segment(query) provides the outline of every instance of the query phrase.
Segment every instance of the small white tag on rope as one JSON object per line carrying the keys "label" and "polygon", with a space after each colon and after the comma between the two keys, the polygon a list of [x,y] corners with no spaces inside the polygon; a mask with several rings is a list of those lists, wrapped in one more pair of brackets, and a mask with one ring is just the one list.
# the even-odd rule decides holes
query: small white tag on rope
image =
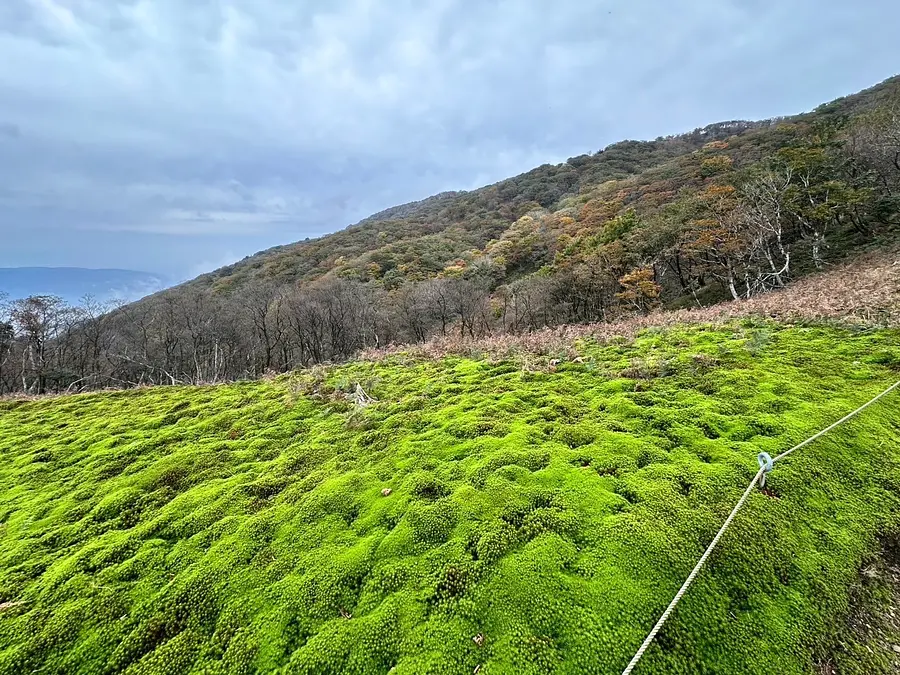
{"label": "small white tag on rope", "polygon": [[761,489],[765,487],[766,479],[767,476],[771,471],[773,467],[773,460],[769,454],[765,452],[760,452],[757,457],[760,469],[763,471],[759,484]]}

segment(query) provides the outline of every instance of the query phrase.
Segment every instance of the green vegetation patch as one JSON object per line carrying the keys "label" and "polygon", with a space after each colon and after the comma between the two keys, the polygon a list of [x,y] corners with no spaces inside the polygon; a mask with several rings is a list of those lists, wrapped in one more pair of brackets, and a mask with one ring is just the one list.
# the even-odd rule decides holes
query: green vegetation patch
{"label": "green vegetation patch", "polygon": [[[581,360],[532,371],[516,364],[460,359],[418,361],[402,357],[302,373],[275,381],[196,388],[163,388],[0,403],[0,672],[5,673],[474,673],[620,673],[755,473],[757,452],[781,452],[870,398],[898,377],[900,333],[746,323],[718,329],[691,328],[645,332],[632,344],[578,344]],[[859,566],[884,534],[897,532],[900,498],[900,404],[896,395],[777,466],[764,493],[756,492],[638,669],[638,673],[809,673],[839,632]],[[353,397],[358,382],[376,402],[359,407]]]}

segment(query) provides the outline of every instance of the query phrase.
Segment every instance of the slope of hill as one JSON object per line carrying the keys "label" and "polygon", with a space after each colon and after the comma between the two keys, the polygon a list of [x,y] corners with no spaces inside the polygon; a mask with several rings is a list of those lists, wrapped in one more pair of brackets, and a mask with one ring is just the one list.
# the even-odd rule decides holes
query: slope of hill
{"label": "slope of hill", "polygon": [[705,185],[741,180],[741,173],[785,148],[799,144],[813,129],[846,120],[897,106],[900,101],[900,75],[870,89],[823,105],[808,114],[757,122],[734,121],[711,124],[687,134],[650,141],[622,141],[592,154],[575,157],[560,165],[544,165],[519,176],[470,192],[450,192],[380,212],[345,230],[310,241],[277,247],[200,277],[195,284],[229,291],[255,281],[272,280],[279,284],[306,282],[330,275],[376,281],[391,287],[405,280],[439,276],[460,259],[471,265],[478,257],[498,254],[488,246],[491,241],[507,242],[517,220],[530,213],[571,219],[580,225],[570,229],[555,222],[555,233],[539,242],[538,258],[522,266],[506,266],[494,283],[511,280],[552,262],[560,247],[558,237],[588,230],[595,235],[604,223],[633,210],[650,218],[685,196],[683,192],[699,192]]}
{"label": "slope of hill", "polygon": [[0,393],[23,390],[30,393],[153,383],[192,383],[242,379],[352,358],[362,350],[429,341],[476,340],[488,335],[524,334],[562,326],[617,322],[663,309],[706,308],[725,299],[755,300],[846,259],[864,261],[861,251],[890,250],[900,238],[900,78],[795,117],[757,122],[729,121],[649,142],[627,141],[470,192],[453,192],[389,209],[331,236],[272,249],[106,315],[27,302],[15,304],[0,320]]}
{"label": "slope of hill", "polygon": [[85,296],[89,295],[100,301],[117,300],[128,302],[134,301],[161,290],[167,285],[163,278],[148,273],[128,270],[31,267],[29,268],[0,268],[0,293],[4,293],[13,298],[23,298],[35,295],[47,295],[58,296],[71,303],[77,302]]}
{"label": "slope of hill", "polygon": [[221,290],[234,290],[254,281],[269,280],[282,284],[315,280],[330,274],[367,279],[373,264],[380,266],[374,278],[394,285],[405,279],[419,279],[440,275],[449,264],[466,255],[482,249],[490,242],[499,238],[521,217],[537,209],[559,210],[566,198],[575,199],[592,188],[614,181],[620,181],[699,150],[709,142],[772,126],[772,121],[713,124],[685,135],[648,142],[626,141],[614,144],[596,153],[572,158],[560,165],[544,165],[521,175],[471,192],[449,192],[420,201],[387,209],[341,231],[312,240],[273,248],[200,277],[193,283]]}
{"label": "slope of hill", "polygon": [[[898,377],[900,333],[754,323],[648,332],[632,342],[575,344],[580,359],[551,368],[460,358],[412,361],[406,358],[317,369],[269,382],[102,393],[0,404],[0,672],[183,673],[474,673],[619,673],[753,475],[759,450],[775,454],[841,416]],[[640,673],[810,673],[815,656],[836,642],[856,571],[881,535],[900,527],[900,452],[895,397],[777,466],[765,493],[757,491],[645,660]]]}

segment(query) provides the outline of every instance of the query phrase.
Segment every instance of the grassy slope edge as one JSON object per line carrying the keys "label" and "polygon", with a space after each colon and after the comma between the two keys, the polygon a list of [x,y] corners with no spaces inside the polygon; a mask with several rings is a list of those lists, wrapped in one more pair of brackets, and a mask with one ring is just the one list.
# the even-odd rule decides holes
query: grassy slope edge
{"label": "grassy slope edge", "polygon": [[[899,331],[792,326],[749,320],[720,326],[670,327],[602,345],[585,339],[575,346],[581,361],[530,371],[513,362],[450,357],[436,361],[403,356],[314,370],[270,382],[102,393],[0,404],[0,672],[88,673],[285,672],[613,673],[621,670],[754,473],[757,451],[778,452],[841,416],[898,378]],[[900,516],[900,417],[895,396],[780,465],[770,480],[771,495],[756,493],[640,667],[640,673],[808,673],[839,630],[859,567],[884,533],[896,533]],[[363,409],[348,400],[357,382],[378,400]]]}

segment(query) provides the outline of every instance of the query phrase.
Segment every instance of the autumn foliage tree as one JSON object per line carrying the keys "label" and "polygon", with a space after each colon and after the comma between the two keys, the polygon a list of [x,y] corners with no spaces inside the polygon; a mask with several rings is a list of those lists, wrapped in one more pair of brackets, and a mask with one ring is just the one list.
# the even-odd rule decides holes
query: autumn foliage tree
{"label": "autumn foliage tree", "polygon": [[641,313],[645,313],[657,305],[662,290],[660,285],[655,281],[653,269],[643,268],[631,271],[618,280],[623,289],[616,297],[627,303]]}

